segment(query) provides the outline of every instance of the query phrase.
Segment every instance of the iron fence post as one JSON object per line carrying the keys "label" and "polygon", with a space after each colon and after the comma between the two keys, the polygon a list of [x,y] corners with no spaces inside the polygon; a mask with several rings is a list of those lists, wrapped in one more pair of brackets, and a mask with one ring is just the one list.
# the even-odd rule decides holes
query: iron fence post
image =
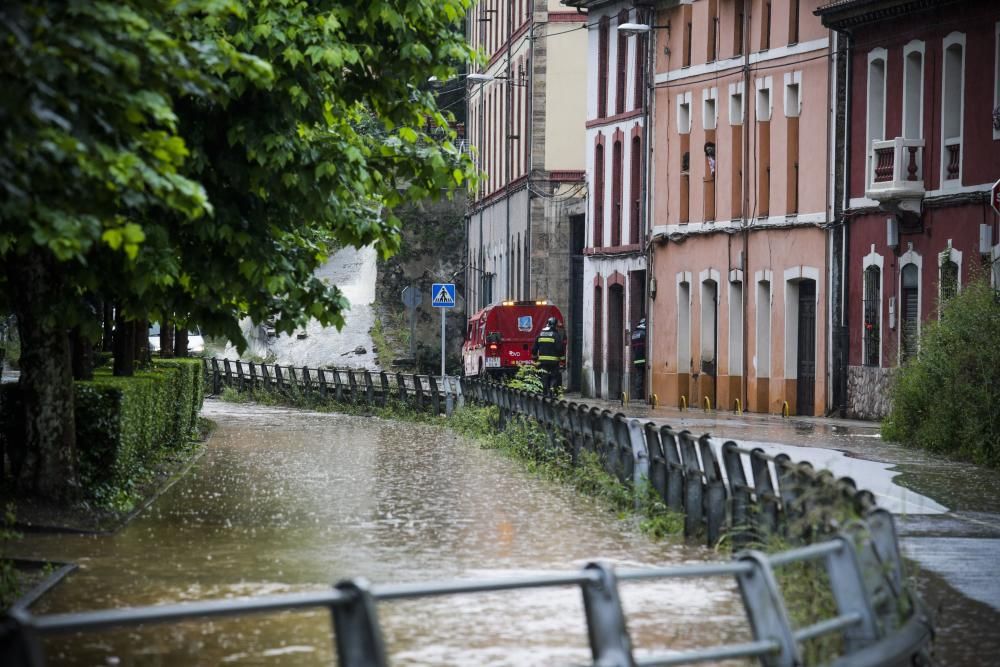
{"label": "iron fence post", "polygon": [[721,537],[726,518],[726,489],[723,481],[719,464],[708,435],[704,435],[699,438],[699,449],[704,472],[705,486],[704,508],[706,520],[707,538],[707,543],[710,547],[715,545]]}
{"label": "iron fence post", "polygon": [[700,533],[704,519],[703,510],[704,487],[702,477],[702,473],[698,460],[694,441],[689,431],[685,430],[679,433],[680,446],[683,465],[684,481],[684,508],[685,518],[684,531],[686,538]]}
{"label": "iron fence post", "polygon": [[761,656],[761,662],[764,667],[796,667],[802,664],[802,660],[782,597],[779,591],[773,572],[765,554],[753,550],[743,552],[737,556],[738,560],[748,563],[752,566],[749,571],[737,574],[737,580],[754,639],[759,640],[772,640],[778,642],[780,649],[779,655]]}
{"label": "iron fence post", "polygon": [[388,667],[386,652],[378,621],[376,603],[371,593],[367,582],[363,578],[338,583],[335,588],[347,595],[347,601],[332,605],[331,612],[335,629],[338,663],[343,667]]}
{"label": "iron fence post", "polygon": [[588,636],[595,667],[634,667],[635,663],[631,651],[631,642],[626,626],[614,573],[610,567],[599,563],[589,563],[584,570],[598,573],[596,579],[582,585],[583,600],[588,632]]}
{"label": "iron fence post", "polygon": [[840,543],[840,548],[826,556],[826,568],[839,616],[856,613],[861,617],[861,622],[845,628],[843,632],[845,650],[848,654],[858,651],[876,641],[879,635],[875,622],[870,596],[856,558],[854,541],[839,533],[831,539]]}
{"label": "iron fence post", "polygon": [[650,456],[644,427],[637,419],[633,419],[628,422],[631,450],[633,457],[633,478],[635,497],[634,501],[637,509],[641,507],[645,495],[648,491],[650,479]]}

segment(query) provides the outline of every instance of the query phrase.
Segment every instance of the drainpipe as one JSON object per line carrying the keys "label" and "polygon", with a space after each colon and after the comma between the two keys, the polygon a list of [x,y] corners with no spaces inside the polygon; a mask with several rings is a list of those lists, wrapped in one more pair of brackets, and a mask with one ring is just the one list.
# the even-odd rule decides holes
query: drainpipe
{"label": "drainpipe", "polygon": [[753,128],[749,122],[749,113],[751,98],[751,85],[749,57],[750,43],[750,0],[743,0],[743,81],[744,85],[743,96],[743,131],[742,211],[743,260],[742,264],[744,289],[742,302],[743,316],[743,330],[742,345],[743,349],[742,390],[743,405],[749,407],[749,388],[748,379],[750,364],[748,340],[749,332],[749,299],[751,286],[756,287],[750,279],[751,275],[749,260],[749,168],[750,164],[749,151],[749,134]]}
{"label": "drainpipe", "polygon": [[525,112],[525,126],[521,145],[523,149],[527,151],[527,159],[525,179],[526,192],[525,239],[525,251],[524,260],[528,266],[524,276],[524,288],[525,294],[529,299],[533,299],[531,281],[531,262],[532,242],[531,205],[533,197],[531,187],[533,148],[533,105],[535,50],[535,17],[534,0],[530,0],[529,5],[531,13],[529,18],[528,37],[528,55]]}
{"label": "drainpipe", "polygon": [[655,49],[656,43],[654,37],[655,11],[651,6],[647,11],[646,22],[652,28],[644,35],[639,35],[638,39],[646,39],[646,87],[643,102],[644,128],[643,126],[644,161],[642,173],[641,196],[643,204],[642,209],[642,227],[645,244],[646,259],[645,302],[646,336],[646,362],[644,366],[644,385],[647,396],[652,394],[652,373],[649,350],[652,346],[653,334],[653,323],[650,284],[653,275],[654,261],[651,238],[652,219],[651,182],[651,174],[653,154],[652,144],[653,132],[651,125],[653,121],[653,100],[655,77]]}
{"label": "drainpipe", "polygon": [[507,14],[507,28],[506,32],[507,52],[506,56],[505,127],[504,139],[505,147],[505,167],[504,172],[505,176],[506,224],[506,236],[505,240],[506,252],[506,293],[509,298],[513,298],[512,289],[512,265],[511,224],[510,216],[511,210],[510,196],[511,166],[512,105],[513,87],[511,62],[512,54],[513,20],[513,8],[509,3],[506,8]]}

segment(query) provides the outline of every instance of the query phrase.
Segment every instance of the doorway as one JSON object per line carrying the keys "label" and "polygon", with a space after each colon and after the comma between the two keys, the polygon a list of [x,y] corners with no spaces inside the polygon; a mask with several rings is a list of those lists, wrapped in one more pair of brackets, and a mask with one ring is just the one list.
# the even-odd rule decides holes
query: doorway
{"label": "doorway", "polygon": [[569,346],[567,362],[567,391],[580,391],[581,384],[583,336],[583,291],[584,259],[583,252],[585,245],[585,215],[570,216],[570,285],[568,322]]}
{"label": "doorway", "polygon": [[623,363],[625,320],[625,293],[624,286],[620,284],[613,284],[608,291],[607,360],[608,398],[614,400],[620,397],[623,390],[623,379],[624,367]]}
{"label": "doorway", "polygon": [[718,313],[718,283],[714,280],[703,280],[701,287],[700,360],[702,379],[700,395],[709,397],[713,406],[717,404],[717,373]]}
{"label": "doorway", "polygon": [[798,282],[798,320],[797,355],[796,414],[814,416],[816,370],[816,281],[809,279]]}

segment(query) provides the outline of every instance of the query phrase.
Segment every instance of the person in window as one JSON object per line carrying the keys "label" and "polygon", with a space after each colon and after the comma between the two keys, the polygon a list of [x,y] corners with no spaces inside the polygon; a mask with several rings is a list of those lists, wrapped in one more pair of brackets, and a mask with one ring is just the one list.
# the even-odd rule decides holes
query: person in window
{"label": "person in window", "polygon": [[543,372],[543,395],[554,395],[561,384],[561,366],[565,358],[565,338],[563,334],[558,328],[558,320],[554,317],[549,317],[545,326],[538,335],[532,348],[532,357]]}

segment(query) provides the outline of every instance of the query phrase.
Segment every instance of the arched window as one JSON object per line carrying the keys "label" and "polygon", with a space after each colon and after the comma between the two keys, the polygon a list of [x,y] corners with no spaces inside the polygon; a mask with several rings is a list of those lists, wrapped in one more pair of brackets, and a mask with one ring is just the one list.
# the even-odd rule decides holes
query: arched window
{"label": "arched window", "polygon": [[595,147],[594,157],[593,230],[593,247],[603,247],[603,226],[605,211],[604,199],[605,187],[605,162],[603,142],[599,142]]}
{"label": "arched window", "polygon": [[959,285],[959,265],[950,258],[945,258],[940,265],[940,298],[942,305],[958,293]]}
{"label": "arched window", "polygon": [[922,139],[923,93],[924,51],[924,42],[915,40],[904,46],[903,114],[902,119],[903,137],[909,139]]}
{"label": "arched window", "polygon": [[610,19],[605,15],[600,19],[599,26],[599,41],[597,95],[597,116],[600,118],[607,116],[608,76],[608,66],[610,30]]}
{"label": "arched window", "polygon": [[863,366],[880,366],[881,303],[881,268],[876,265],[869,265],[864,272],[864,301]]}
{"label": "arched window", "polygon": [[866,182],[870,182],[874,166],[871,162],[872,148],[872,141],[880,141],[884,139],[885,119],[885,73],[886,53],[885,49],[878,48],[871,51],[868,56],[867,115],[867,137],[865,149],[868,159],[868,173]]}
{"label": "arched window", "polygon": [[903,266],[901,274],[901,338],[900,361],[904,362],[917,354],[918,349],[919,331],[919,270],[916,264],[911,263]]}
{"label": "arched window", "polygon": [[[627,36],[624,32],[619,30],[617,42],[616,93],[615,113],[618,114],[624,113],[625,109],[626,88],[627,82],[627,60],[628,40]],[[618,24],[621,25],[628,22],[628,9],[622,9],[618,16]]]}
{"label": "arched window", "polygon": [[623,215],[622,186],[623,148],[621,139],[615,139],[613,146],[613,156],[612,211],[611,246],[621,246],[622,219]]}
{"label": "arched window", "polygon": [[642,217],[641,185],[642,179],[641,167],[642,161],[642,151],[640,137],[636,136],[632,138],[630,160],[631,164],[630,173],[630,237],[629,242],[633,244],[642,243],[640,224]]}
{"label": "arched window", "polygon": [[962,120],[964,105],[964,57],[965,35],[960,33],[951,33],[944,41],[944,61],[943,65],[941,134],[942,140],[942,186],[947,185],[958,186],[961,182],[962,146],[963,125]]}

